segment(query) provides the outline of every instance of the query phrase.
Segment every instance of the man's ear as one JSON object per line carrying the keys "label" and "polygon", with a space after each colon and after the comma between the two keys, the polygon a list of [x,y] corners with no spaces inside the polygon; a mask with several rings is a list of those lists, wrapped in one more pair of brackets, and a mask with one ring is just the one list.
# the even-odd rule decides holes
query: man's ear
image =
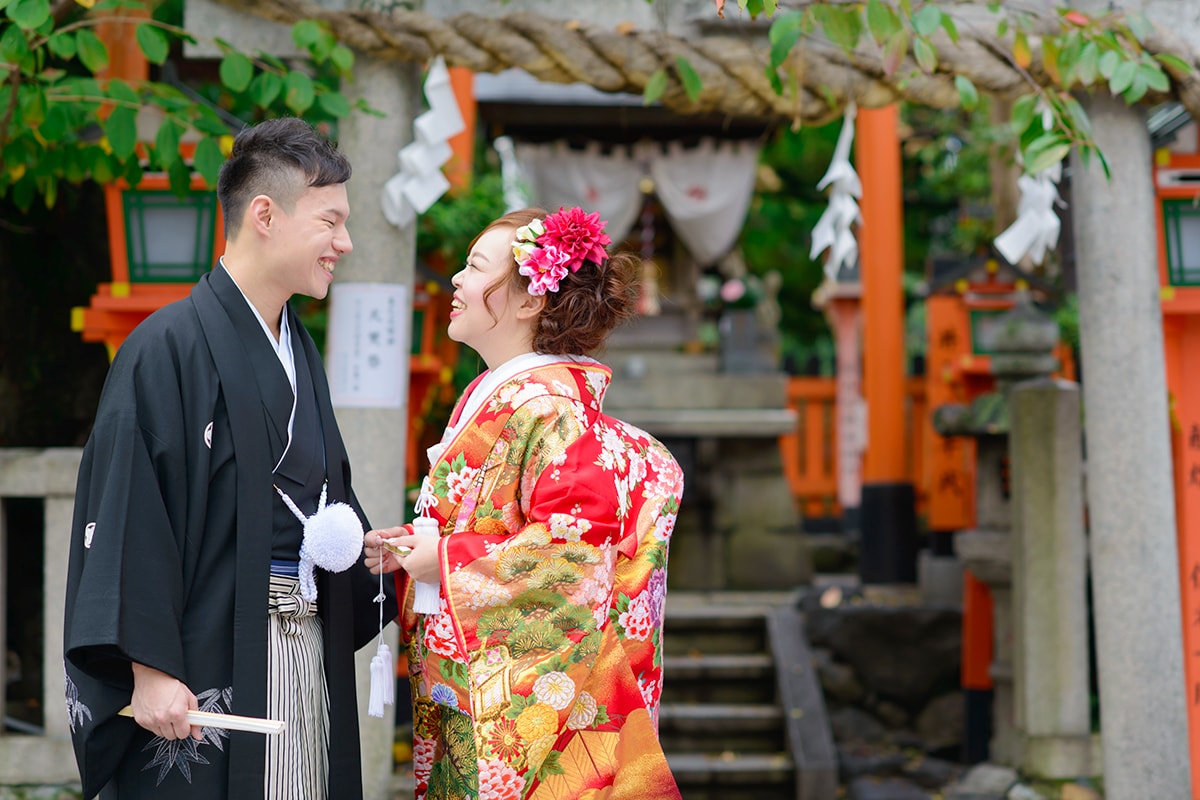
{"label": "man's ear", "polygon": [[522,292],[523,298],[517,303],[516,312],[517,318],[522,320],[535,319],[544,309],[546,305],[546,299],[545,295],[536,296],[532,295],[527,292]]}
{"label": "man's ear", "polygon": [[245,213],[245,222],[261,235],[270,236],[270,228],[275,215],[275,204],[269,196],[259,194],[250,201]]}

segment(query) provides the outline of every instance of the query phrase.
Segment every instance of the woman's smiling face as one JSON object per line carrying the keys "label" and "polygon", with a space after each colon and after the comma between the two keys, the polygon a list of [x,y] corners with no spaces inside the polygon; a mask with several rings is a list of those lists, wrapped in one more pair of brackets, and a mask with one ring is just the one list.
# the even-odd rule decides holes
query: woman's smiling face
{"label": "woman's smiling face", "polygon": [[464,267],[451,279],[455,289],[452,301],[448,334],[452,340],[465,344],[478,352],[492,368],[513,357],[531,349],[532,329],[529,320],[519,317],[517,309],[531,297],[514,289],[509,282],[511,274],[516,268],[512,253],[515,227],[499,226],[486,231],[478,239],[468,255]]}

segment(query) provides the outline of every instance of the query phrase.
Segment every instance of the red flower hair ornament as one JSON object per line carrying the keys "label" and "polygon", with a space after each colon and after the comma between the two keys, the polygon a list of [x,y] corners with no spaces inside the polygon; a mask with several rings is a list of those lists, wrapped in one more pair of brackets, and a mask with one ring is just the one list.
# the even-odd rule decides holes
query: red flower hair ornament
{"label": "red flower hair ornament", "polygon": [[561,280],[570,272],[576,272],[587,260],[601,266],[609,257],[605,249],[611,239],[602,231],[607,221],[600,221],[598,212],[587,214],[579,207],[561,208],[543,219],[536,219],[516,231],[513,252],[520,274],[530,279],[528,290],[531,295],[540,296],[548,291],[557,293]]}

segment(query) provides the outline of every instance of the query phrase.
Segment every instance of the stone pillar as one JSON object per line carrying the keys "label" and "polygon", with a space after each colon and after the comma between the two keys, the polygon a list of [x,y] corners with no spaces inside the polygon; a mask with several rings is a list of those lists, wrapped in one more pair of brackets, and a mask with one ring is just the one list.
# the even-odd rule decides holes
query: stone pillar
{"label": "stone pillar", "polygon": [[989,588],[993,601],[992,637],[994,655],[988,671],[993,683],[992,708],[992,735],[989,747],[989,760],[997,764],[1013,765],[1016,757],[1012,676],[1012,564],[1009,498],[1002,484],[1004,461],[1007,454],[1007,435],[989,434],[977,437],[976,462],[976,528],[959,532],[955,539],[955,549],[965,568]]}
{"label": "stone pillar", "polygon": [[1012,495],[1005,479],[1011,420],[1010,390],[1018,381],[1049,375],[1057,364],[1050,352],[1059,338],[1055,322],[1033,308],[1028,295],[1018,294],[1014,308],[997,319],[987,340],[978,342],[992,351],[991,364],[997,383],[996,391],[978,397],[969,407],[950,405],[939,407],[934,414],[934,427],[941,435],[965,435],[977,437],[976,498],[976,529],[959,533],[955,545],[964,567],[989,587],[993,600],[993,658],[989,670],[993,683],[993,713],[990,761],[1007,765],[1017,765],[1020,757],[1014,694],[1014,620],[1013,593],[1014,555],[1012,539]]}
{"label": "stone pillar", "polygon": [[1144,113],[1104,94],[1081,98],[1113,175],[1107,180],[1097,159],[1087,166],[1075,155],[1071,193],[1077,252],[1086,436],[1088,449],[1087,484],[1106,795],[1113,797],[1189,798],[1191,791],[1183,666],[1179,579],[1162,328],[1157,271],[1155,201],[1150,173],[1151,155]]}
{"label": "stone pillar", "polygon": [[814,292],[813,305],[822,309],[834,335],[836,358],[836,434],[837,498],[842,510],[842,533],[859,533],[862,495],[862,459],[865,438],[862,387],[862,287],[860,282],[825,282]]}
{"label": "stone pillar", "polygon": [[1019,383],[1010,392],[1011,424],[1009,445],[1012,487],[1013,605],[1015,723],[1018,730],[1018,764],[1024,773],[1055,780],[1100,774],[1090,729],[1086,539],[1084,521],[1080,392],[1078,384],[1047,379]]}
{"label": "stone pillar", "polygon": [[43,519],[43,647],[44,725],[46,737],[67,741],[70,735],[64,702],[63,634],[69,546],[73,517],[76,480],[82,453],[79,449],[57,449],[45,450],[45,493]]}
{"label": "stone pillar", "polygon": [[[338,266],[337,281],[403,284],[412,289],[415,270],[415,228],[396,229],[383,218],[380,202],[383,185],[397,170],[397,152],[412,139],[413,108],[419,101],[419,74],[416,66],[376,60],[358,55],[354,81],[343,87],[351,103],[361,97],[386,114],[383,118],[357,113],[339,123],[339,146],[351,160],[355,173],[347,185],[351,209],[350,228],[355,250]],[[377,527],[399,524],[405,517],[405,468],[407,404],[397,408],[338,408],[336,414],[352,465],[354,489],[372,524]],[[357,654],[360,729],[362,747],[364,795],[367,800],[391,798],[394,729],[390,708],[382,720],[368,716],[369,662],[376,649],[371,644]],[[396,626],[389,626],[387,638],[395,653]],[[330,312],[336,314],[336,293]],[[407,361],[394,368],[408,370]]]}

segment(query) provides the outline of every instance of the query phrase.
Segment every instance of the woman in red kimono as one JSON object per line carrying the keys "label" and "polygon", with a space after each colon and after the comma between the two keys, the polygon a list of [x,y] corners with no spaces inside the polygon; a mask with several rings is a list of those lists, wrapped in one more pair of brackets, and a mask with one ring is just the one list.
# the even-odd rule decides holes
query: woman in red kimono
{"label": "woman in red kimono", "polygon": [[[627,254],[608,255],[599,217],[574,207],[549,214],[537,208],[513,212],[492,223],[473,242],[464,267],[455,277],[449,336],[479,352],[489,367],[460,398],[441,443],[430,450],[431,470],[423,486],[417,512],[436,521],[441,537],[413,536],[411,525],[366,534],[368,567],[396,574],[398,597],[406,598],[399,620],[408,651],[414,704],[417,800],[557,798],[680,798],[657,737],[657,715],[662,686],[662,635],[668,545],[682,493],[683,473],[669,452],[647,433],[604,414],[600,407],[612,371],[586,355],[599,349],[612,329],[633,313],[637,259]],[[430,614],[414,611],[414,596],[439,586]],[[401,557],[379,549],[382,538],[412,551]]]}

